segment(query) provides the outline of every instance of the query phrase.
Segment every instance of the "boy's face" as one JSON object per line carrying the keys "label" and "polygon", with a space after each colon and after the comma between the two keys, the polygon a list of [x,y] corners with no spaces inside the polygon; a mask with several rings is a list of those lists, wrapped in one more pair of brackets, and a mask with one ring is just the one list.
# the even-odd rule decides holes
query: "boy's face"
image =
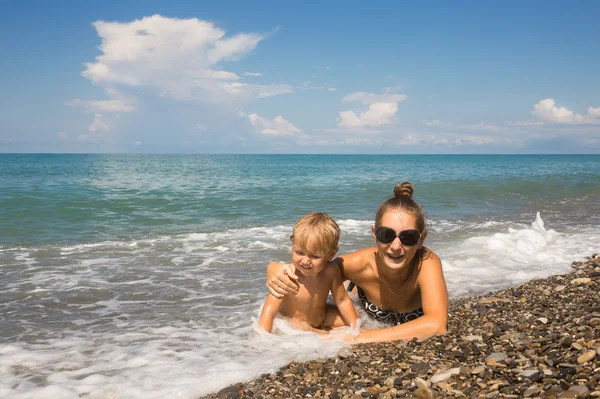
{"label": "boy's face", "polygon": [[296,269],[298,271],[307,276],[314,276],[320,273],[324,269],[328,262],[335,255],[336,251],[332,251],[329,253],[324,254],[319,252],[309,250],[308,248],[303,248],[296,244],[292,243],[292,262]]}

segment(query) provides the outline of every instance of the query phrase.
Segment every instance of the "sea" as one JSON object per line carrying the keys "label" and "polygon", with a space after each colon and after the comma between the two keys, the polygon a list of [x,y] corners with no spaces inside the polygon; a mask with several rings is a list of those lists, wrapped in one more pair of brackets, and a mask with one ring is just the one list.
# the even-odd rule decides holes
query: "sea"
{"label": "sea", "polygon": [[451,299],[491,292],[539,278],[570,272],[572,263],[600,250],[600,155],[74,155],[0,154],[0,398],[104,399],[171,398],[193,399],[277,369],[289,362],[334,356],[345,345],[336,339],[324,340],[315,333],[292,330],[282,318],[276,321],[278,335],[256,332],[256,322],[266,294],[265,269],[270,261],[290,262],[290,234],[297,219],[311,211],[325,212],[335,218],[341,227],[340,255],[375,244],[370,233],[377,207],[392,194],[396,182],[411,181],[415,188],[415,198],[423,207],[429,224],[426,245],[440,256]]}

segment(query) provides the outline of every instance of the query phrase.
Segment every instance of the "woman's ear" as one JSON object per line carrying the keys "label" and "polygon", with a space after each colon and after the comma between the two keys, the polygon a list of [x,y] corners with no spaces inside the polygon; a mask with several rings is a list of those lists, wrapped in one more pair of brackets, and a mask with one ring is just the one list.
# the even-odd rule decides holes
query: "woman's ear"
{"label": "woman's ear", "polygon": [[422,247],[424,242],[427,235],[427,231],[423,231],[421,234],[421,237],[419,241],[418,248],[420,248]]}
{"label": "woman's ear", "polygon": [[375,234],[375,225],[372,225],[372,236],[375,241],[376,242],[377,242]]}

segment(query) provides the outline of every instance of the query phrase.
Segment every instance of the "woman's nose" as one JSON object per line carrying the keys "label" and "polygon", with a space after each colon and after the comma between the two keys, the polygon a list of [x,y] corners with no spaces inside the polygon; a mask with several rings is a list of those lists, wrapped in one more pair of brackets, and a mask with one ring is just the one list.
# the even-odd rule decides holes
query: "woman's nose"
{"label": "woman's nose", "polygon": [[396,237],[392,242],[391,244],[391,248],[394,249],[400,249],[402,246],[402,244],[399,238],[400,237]]}

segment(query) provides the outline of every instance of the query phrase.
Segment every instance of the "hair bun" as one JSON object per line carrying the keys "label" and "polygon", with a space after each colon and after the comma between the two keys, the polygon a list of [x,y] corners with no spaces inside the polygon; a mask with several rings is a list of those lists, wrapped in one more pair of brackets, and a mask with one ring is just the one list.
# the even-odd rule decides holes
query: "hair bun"
{"label": "hair bun", "polygon": [[414,192],[414,188],[413,185],[409,182],[404,182],[396,185],[394,189],[394,196],[398,198],[403,197],[412,198]]}

